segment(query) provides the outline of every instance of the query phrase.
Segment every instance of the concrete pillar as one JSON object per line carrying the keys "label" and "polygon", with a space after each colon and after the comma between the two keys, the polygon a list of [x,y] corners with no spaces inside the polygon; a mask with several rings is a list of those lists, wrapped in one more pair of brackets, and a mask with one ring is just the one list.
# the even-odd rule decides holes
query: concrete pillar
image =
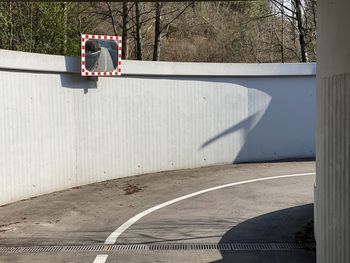
{"label": "concrete pillar", "polygon": [[319,10],[318,23],[317,105],[317,167],[315,205],[315,215],[317,250],[317,262],[337,263],[341,262],[350,263],[350,0],[318,0],[318,6]]}

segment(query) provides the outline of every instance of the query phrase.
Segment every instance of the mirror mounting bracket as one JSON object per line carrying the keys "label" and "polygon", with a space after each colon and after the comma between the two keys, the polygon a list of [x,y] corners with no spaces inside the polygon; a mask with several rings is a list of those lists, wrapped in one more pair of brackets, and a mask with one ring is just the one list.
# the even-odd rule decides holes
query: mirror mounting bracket
{"label": "mirror mounting bracket", "polygon": [[89,76],[85,79],[87,79],[87,81],[91,81],[96,82],[98,81],[98,76]]}

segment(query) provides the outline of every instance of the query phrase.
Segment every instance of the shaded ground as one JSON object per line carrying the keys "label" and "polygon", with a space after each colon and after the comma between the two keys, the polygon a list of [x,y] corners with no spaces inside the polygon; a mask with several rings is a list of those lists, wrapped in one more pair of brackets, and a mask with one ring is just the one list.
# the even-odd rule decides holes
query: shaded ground
{"label": "shaded ground", "polygon": [[[183,195],[215,186],[257,178],[296,173],[314,172],[314,162],[267,163],[236,165],[228,165],[197,169],[157,173],[114,180],[54,193],[0,207],[0,246],[63,245],[102,244],[110,233],[134,215],[158,204]],[[143,218],[124,232],[116,242],[120,244],[159,243],[199,243],[312,241],[313,195],[314,175],[265,181],[231,187],[197,196],[163,208]],[[126,251],[111,254],[105,262],[176,262],[180,260],[186,262],[314,262],[314,251],[299,251],[269,252],[249,252],[221,253],[217,251]],[[7,255],[0,255],[0,262],[93,262],[97,253],[47,253]]]}

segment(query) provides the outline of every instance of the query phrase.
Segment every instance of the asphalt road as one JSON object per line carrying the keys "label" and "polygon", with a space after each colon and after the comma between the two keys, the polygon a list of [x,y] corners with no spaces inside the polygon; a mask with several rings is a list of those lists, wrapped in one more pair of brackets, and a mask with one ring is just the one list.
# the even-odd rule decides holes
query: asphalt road
{"label": "asphalt road", "polygon": [[111,72],[115,70],[113,63],[112,58],[107,48],[103,47],[101,47],[101,52],[95,65],[92,71],[95,72]]}
{"label": "asphalt road", "polygon": [[[277,163],[228,165],[143,175],[104,182],[50,194],[0,207],[0,262],[163,262],[288,262],[314,262],[314,251],[301,249],[291,250],[269,250],[249,249],[245,251],[222,251],[214,249],[184,250],[152,250],[94,251],[11,253],[1,251],[1,247],[101,245],[114,232],[126,223],[133,221],[116,239],[116,244],[130,245],[135,244],[228,244],[237,243],[256,244],[313,242],[313,175],[304,175],[275,178],[270,177],[314,172],[314,162],[291,162],[289,163]],[[184,196],[185,198],[153,210],[147,214],[141,214],[163,203]],[[185,196],[206,189],[214,189],[197,195]],[[97,255],[109,256],[103,260],[96,259]],[[142,215],[136,221],[131,219],[136,215]]]}

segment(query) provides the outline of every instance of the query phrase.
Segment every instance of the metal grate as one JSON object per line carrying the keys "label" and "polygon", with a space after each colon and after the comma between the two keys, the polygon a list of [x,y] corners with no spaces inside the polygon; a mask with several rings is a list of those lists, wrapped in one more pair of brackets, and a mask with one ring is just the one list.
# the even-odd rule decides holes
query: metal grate
{"label": "metal grate", "polygon": [[0,247],[0,254],[17,253],[32,253],[55,252],[103,252],[126,251],[158,251],[169,250],[173,251],[196,250],[208,250],[231,251],[277,251],[300,250],[315,250],[315,243],[298,243],[282,242],[280,243],[225,243],[221,244],[211,243],[167,243],[124,245],[93,245],[71,246],[38,246],[16,247]]}

